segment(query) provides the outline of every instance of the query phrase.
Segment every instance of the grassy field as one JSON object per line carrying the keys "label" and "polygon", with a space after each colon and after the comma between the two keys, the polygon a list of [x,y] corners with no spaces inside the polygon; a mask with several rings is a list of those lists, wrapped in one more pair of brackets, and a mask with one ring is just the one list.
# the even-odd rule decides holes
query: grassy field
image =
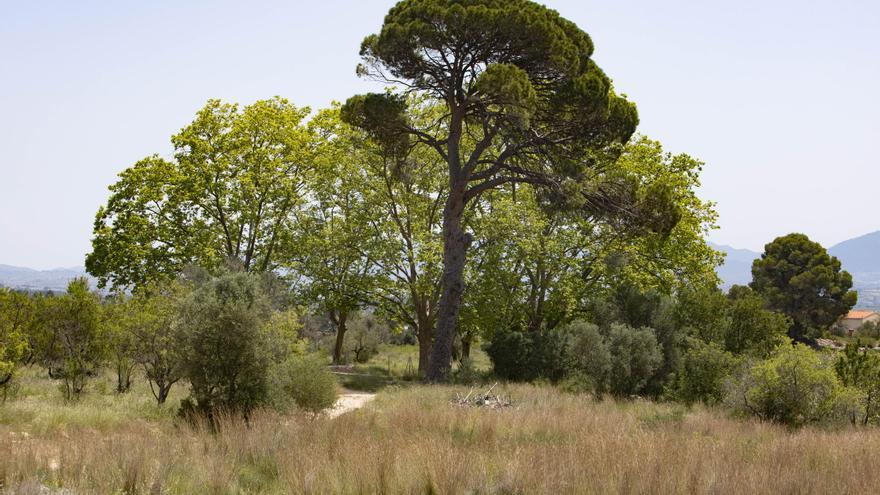
{"label": "grassy field", "polygon": [[[383,344],[376,355],[372,356],[366,363],[357,363],[345,368],[349,370],[337,374],[343,387],[348,390],[370,392],[376,392],[390,385],[398,385],[403,386],[418,380],[417,368],[418,364],[418,347],[414,345],[395,345]],[[471,351],[471,361],[474,369],[481,372],[485,372],[491,369],[491,363],[485,352],[476,345]],[[452,368],[457,369],[457,362]]]}
{"label": "grassy field", "polygon": [[[728,418],[721,412],[639,401],[620,403],[561,393],[548,386],[500,385],[495,390],[512,399],[514,406],[499,410],[463,407],[450,403],[457,393],[466,393],[469,387],[387,386],[366,408],[334,418],[261,413],[247,426],[238,421],[226,420],[217,434],[177,422],[172,407],[156,408],[141,381],[129,396],[114,395],[109,378],[96,381],[84,399],[74,404],[63,404],[54,383],[29,371],[17,396],[0,408],[0,493],[40,493],[41,488],[72,490],[65,493],[353,493],[824,493],[873,493],[880,487],[876,456],[880,449],[880,432],[872,429],[817,430],[807,429],[792,431],[777,426]],[[181,388],[175,392],[174,403],[186,392]]]}

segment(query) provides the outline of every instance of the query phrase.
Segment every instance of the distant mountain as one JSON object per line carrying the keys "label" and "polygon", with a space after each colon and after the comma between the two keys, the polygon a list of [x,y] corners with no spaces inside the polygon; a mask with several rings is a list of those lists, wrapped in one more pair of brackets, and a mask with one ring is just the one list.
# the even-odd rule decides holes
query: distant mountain
{"label": "distant mountain", "polygon": [[96,280],[85,273],[84,267],[62,268],[47,270],[37,270],[21,267],[0,264],[0,286],[21,290],[38,291],[48,290],[56,292],[65,291],[70,280],[80,277],[87,277],[92,288],[96,288]]}
{"label": "distant mountain", "polygon": [[716,250],[726,254],[724,263],[715,270],[722,282],[722,286],[726,289],[734,285],[747,285],[751,280],[751,267],[754,260],[760,257],[760,253],[755,252],[747,249],[739,249],[724,245],[719,245],[709,242],[710,246]]}
{"label": "distant mountain", "polygon": [[852,274],[861,273],[873,273],[880,274],[880,231],[878,231],[842,242],[828,249],[829,253],[841,260],[844,269],[848,271]]}
{"label": "distant mountain", "polygon": [[[843,268],[853,276],[854,287],[859,293],[858,307],[876,309],[880,309],[880,231],[878,231],[842,242],[828,249],[829,253],[840,260]],[[736,284],[748,284],[751,280],[751,266],[754,259],[760,257],[760,253],[744,249],[738,249],[727,246],[709,243],[713,248],[726,254],[725,263],[716,270],[722,281],[722,285],[725,289]]]}

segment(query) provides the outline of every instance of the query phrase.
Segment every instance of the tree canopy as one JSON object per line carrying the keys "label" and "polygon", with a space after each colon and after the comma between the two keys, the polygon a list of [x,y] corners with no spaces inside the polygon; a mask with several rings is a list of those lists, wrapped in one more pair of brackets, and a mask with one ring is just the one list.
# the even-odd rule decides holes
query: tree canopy
{"label": "tree canopy", "polygon": [[[349,99],[342,111],[346,121],[366,129],[389,149],[402,148],[410,139],[430,147],[446,162],[447,193],[443,211],[443,272],[435,341],[429,378],[440,381],[446,377],[464,289],[464,263],[472,237],[463,229],[462,220],[466,206],[486,192],[505,184],[525,183],[540,187],[551,202],[579,209],[586,216],[617,219],[622,224],[669,232],[678,218],[661,188],[637,193],[637,182],[612,165],[622,146],[632,136],[638,122],[635,106],[613,90],[611,81],[592,59],[593,45],[588,35],[554,11],[528,0],[498,1],[404,0],[390,10],[379,33],[366,37],[362,44],[359,74],[397,86],[403,93],[370,94]],[[417,123],[407,118],[405,94],[418,94],[430,104],[441,105],[444,111],[431,121]]]}
{"label": "tree canopy", "polygon": [[852,277],[848,272],[841,270],[841,262],[831,255],[819,244],[810,240],[806,235],[794,233],[776,239],[765,246],[765,251],[760,258],[754,261],[752,268],[753,280],[750,286],[764,297],[769,307],[791,317],[792,321],[789,336],[795,340],[812,339],[819,336],[854,306],[857,300],[857,292],[851,291]]}
{"label": "tree canopy", "polygon": [[137,287],[157,278],[177,275],[189,264],[212,268],[231,261],[247,270],[265,271],[274,269],[290,244],[290,231],[295,211],[301,206],[311,164],[312,141],[303,121],[309,112],[309,108],[298,108],[282,98],[274,98],[243,107],[212,100],[198,112],[194,121],[172,137],[175,152],[173,161],[154,155],[140,161],[120,174],[119,181],[110,187],[111,197],[96,215],[92,251],[86,258],[86,269],[99,279],[99,284],[120,288]]}

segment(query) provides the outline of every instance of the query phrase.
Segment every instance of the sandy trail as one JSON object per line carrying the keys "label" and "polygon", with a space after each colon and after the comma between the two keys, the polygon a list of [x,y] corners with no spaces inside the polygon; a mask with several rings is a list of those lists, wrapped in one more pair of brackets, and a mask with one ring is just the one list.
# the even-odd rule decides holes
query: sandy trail
{"label": "sandy trail", "polygon": [[375,394],[369,393],[346,393],[340,395],[336,403],[333,408],[327,411],[328,418],[334,418],[346,413],[362,408],[369,402],[375,398]]}

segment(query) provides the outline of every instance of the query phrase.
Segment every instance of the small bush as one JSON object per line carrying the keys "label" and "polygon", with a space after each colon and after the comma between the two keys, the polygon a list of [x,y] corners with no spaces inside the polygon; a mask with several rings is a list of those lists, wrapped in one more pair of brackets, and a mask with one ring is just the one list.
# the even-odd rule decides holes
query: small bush
{"label": "small bush", "polygon": [[311,354],[292,357],[280,364],[273,367],[270,380],[270,385],[272,401],[276,408],[283,410],[289,408],[294,404],[298,407],[311,412],[317,412],[333,406],[337,398],[337,381],[326,365],[325,361],[320,355]]}
{"label": "small bush", "polygon": [[723,401],[726,381],[736,366],[736,358],[716,344],[706,343],[698,339],[689,339],[688,348],[683,357],[681,367],[677,374],[671,394],[673,398],[688,404],[699,402],[707,404],[715,404]]}
{"label": "small bush", "polygon": [[858,407],[858,392],[841,384],[832,365],[818,353],[803,345],[782,345],[770,358],[745,367],[731,383],[728,389],[726,400],[734,410],[763,419],[793,426],[817,423],[848,421],[858,413],[853,409]]}

